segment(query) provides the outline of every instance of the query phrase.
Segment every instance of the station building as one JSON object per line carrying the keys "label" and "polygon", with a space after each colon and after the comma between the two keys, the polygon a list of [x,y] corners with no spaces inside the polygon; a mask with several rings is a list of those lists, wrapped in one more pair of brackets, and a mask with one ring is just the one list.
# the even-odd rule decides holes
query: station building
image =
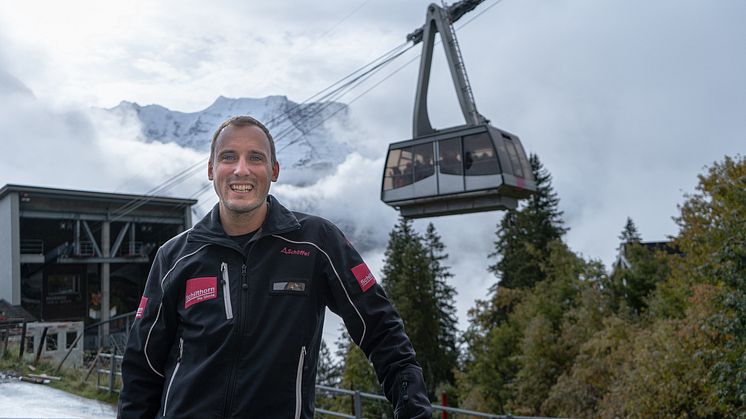
{"label": "station building", "polygon": [[136,310],[155,253],[160,245],[175,235],[192,226],[192,206],[198,201],[191,199],[59,189],[8,184],[0,189],[0,299],[14,306],[20,306],[41,322],[70,322],[81,321],[90,324]]}

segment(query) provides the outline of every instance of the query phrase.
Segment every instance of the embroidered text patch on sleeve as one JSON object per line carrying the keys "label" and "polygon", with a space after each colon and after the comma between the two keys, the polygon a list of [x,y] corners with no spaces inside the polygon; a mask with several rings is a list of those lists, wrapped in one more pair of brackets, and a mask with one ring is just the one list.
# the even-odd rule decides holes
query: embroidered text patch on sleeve
{"label": "embroidered text patch on sleeve", "polygon": [[144,310],[147,304],[148,300],[148,298],[143,295],[139,304],[138,308],[136,312],[136,319],[142,318],[144,315]]}
{"label": "embroidered text patch on sleeve", "polygon": [[186,284],[185,305],[185,309],[195,304],[205,301],[217,298],[217,277],[203,277],[199,278],[194,278],[187,280]]}
{"label": "embroidered text patch on sleeve", "polygon": [[351,269],[351,270],[358,282],[363,292],[365,292],[373,286],[376,282],[374,277],[365,263],[361,263]]}

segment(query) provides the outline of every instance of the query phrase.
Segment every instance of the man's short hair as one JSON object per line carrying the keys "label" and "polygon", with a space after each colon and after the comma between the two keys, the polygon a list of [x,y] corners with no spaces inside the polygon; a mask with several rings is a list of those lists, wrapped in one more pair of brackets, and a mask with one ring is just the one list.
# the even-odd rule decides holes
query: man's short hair
{"label": "man's short hair", "polygon": [[216,143],[217,139],[224,129],[229,126],[243,127],[244,126],[255,126],[261,129],[265,134],[269,140],[271,152],[271,160],[272,164],[277,163],[274,140],[267,127],[255,118],[245,115],[241,115],[237,116],[234,116],[226,120],[218,127],[213,136],[211,141],[209,162],[213,162]]}

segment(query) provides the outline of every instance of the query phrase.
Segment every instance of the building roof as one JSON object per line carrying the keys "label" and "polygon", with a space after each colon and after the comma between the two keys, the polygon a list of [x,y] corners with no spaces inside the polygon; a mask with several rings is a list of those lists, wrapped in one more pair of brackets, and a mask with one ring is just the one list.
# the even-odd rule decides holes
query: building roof
{"label": "building roof", "polygon": [[33,322],[37,320],[37,319],[22,307],[12,305],[5,300],[0,298],[0,322],[5,321],[9,319],[20,319],[24,320],[28,322]]}
{"label": "building roof", "polygon": [[658,241],[656,242],[631,242],[621,243],[617,257],[613,265],[613,269],[624,268],[622,269],[627,269],[631,268],[631,264],[626,257],[626,247],[631,244],[634,244],[642,247],[651,253],[664,252],[669,255],[683,255],[683,252],[677,247],[673,241]]}
{"label": "building roof", "polygon": [[11,193],[45,195],[51,197],[66,198],[80,200],[103,201],[125,204],[135,201],[145,201],[149,203],[172,205],[190,206],[196,204],[199,200],[150,195],[127,194],[106,192],[100,192],[32,186],[7,184],[0,189],[0,199]]}

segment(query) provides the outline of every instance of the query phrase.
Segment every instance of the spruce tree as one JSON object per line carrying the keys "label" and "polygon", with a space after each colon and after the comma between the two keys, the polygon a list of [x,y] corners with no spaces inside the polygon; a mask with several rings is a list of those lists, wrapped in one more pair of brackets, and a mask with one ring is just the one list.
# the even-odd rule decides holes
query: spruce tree
{"label": "spruce tree", "polygon": [[382,270],[382,283],[393,304],[403,319],[405,330],[417,353],[417,360],[422,366],[430,397],[435,397],[435,388],[443,382],[452,382],[452,369],[455,365],[453,354],[455,347],[455,331],[449,328],[455,323],[455,317],[451,317],[454,291],[445,284],[445,279],[450,275],[441,262],[445,257],[442,253],[442,246],[431,253],[425,244],[443,245],[433,228],[429,237],[425,239],[413,229],[411,220],[400,218],[399,223],[390,234],[389,242],[385,255],[385,264]]}
{"label": "spruce tree", "polygon": [[498,227],[494,252],[488,256],[498,259],[488,270],[498,277],[497,286],[509,288],[530,288],[545,278],[541,266],[548,259],[550,242],[560,239],[568,229],[563,227],[562,212],[558,209],[559,199],[551,184],[551,176],[541,163],[537,155],[532,154],[529,159],[537,189],[536,193],[522,203],[518,210],[507,212]]}
{"label": "spruce tree", "polygon": [[658,283],[663,280],[668,274],[667,266],[655,252],[641,245],[642,238],[631,218],[628,217],[623,229],[618,237],[621,242],[619,246],[619,261],[608,278],[608,284],[604,284],[604,292],[611,298],[610,305],[616,312],[624,307],[632,314],[638,315],[647,308],[647,299],[650,293],[654,291]]}
{"label": "spruce tree", "polygon": [[434,385],[449,384],[454,384],[454,370],[458,367],[457,328],[457,322],[455,301],[456,289],[447,283],[448,279],[453,277],[445,263],[448,255],[445,251],[445,247],[433,224],[429,222],[424,238],[424,245],[428,253],[430,270],[434,283],[433,288],[439,322],[437,334],[438,350],[436,363],[437,369],[434,377],[437,381]]}
{"label": "spruce tree", "polygon": [[[534,286],[547,278],[546,268],[549,264],[551,250],[568,230],[563,226],[562,213],[558,208],[559,199],[551,184],[551,176],[541,163],[538,156],[532,154],[529,159],[537,189],[536,193],[522,202],[517,210],[508,211],[500,222],[496,233],[495,250],[489,256],[498,260],[488,268],[499,280],[491,288],[489,299],[476,302],[476,307],[470,311],[470,327],[465,335],[467,346],[465,376],[476,385],[471,386],[484,398],[484,405],[489,409],[503,411],[516,393],[515,378],[520,369],[520,343],[523,338],[523,330],[519,323],[511,320],[511,314],[533,290]],[[460,383],[461,397],[467,397],[463,392],[469,389]]]}
{"label": "spruce tree", "polygon": [[[344,389],[376,394],[382,393],[374,368],[361,349],[353,343],[347,333],[344,331],[337,343],[338,347],[337,354],[342,356],[344,365],[341,377],[340,387]],[[390,404],[368,399],[362,399],[363,417],[393,417]],[[354,399],[350,396],[341,396],[337,395],[331,403],[326,402],[326,406],[330,406],[332,411],[354,414]],[[317,397],[317,402],[321,401]]]}
{"label": "spruce tree", "polygon": [[333,387],[337,387],[341,381],[342,369],[342,365],[333,359],[330,351],[324,340],[322,340],[319,354],[319,358],[317,370],[317,384]]}
{"label": "spruce tree", "polygon": [[618,237],[622,245],[626,243],[640,243],[642,239],[638,231],[636,226],[631,217],[627,217],[627,220],[623,229],[619,237]]}
{"label": "spruce tree", "polygon": [[[319,356],[316,380],[316,384],[332,387],[340,387],[344,365],[342,362],[334,360],[326,343],[322,339]],[[321,409],[334,410],[336,405],[334,394],[321,391],[316,393],[316,408]],[[340,356],[341,361],[345,359]]]}

